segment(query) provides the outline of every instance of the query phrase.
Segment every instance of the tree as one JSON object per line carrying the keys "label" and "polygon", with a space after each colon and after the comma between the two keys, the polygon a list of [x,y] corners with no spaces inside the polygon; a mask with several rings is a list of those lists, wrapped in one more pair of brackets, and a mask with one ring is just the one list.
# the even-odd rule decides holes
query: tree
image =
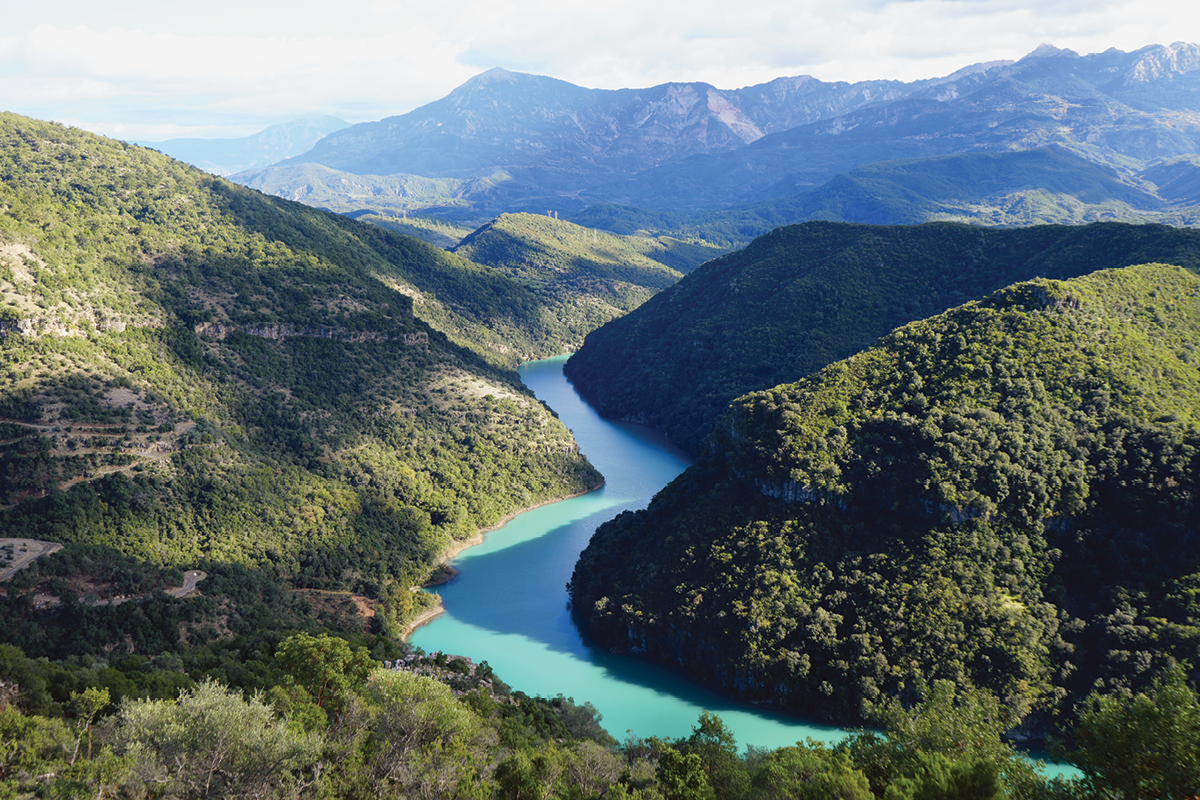
{"label": "tree", "polygon": [[72,765],[76,762],[82,740],[86,735],[88,744],[87,751],[87,758],[92,758],[92,726],[99,714],[111,704],[111,697],[107,688],[88,687],[82,693],[76,692],[71,693],[68,707],[77,719],[77,727],[78,733],[70,761]]}
{"label": "tree", "polygon": [[320,748],[318,738],[297,734],[258,696],[245,701],[237,694],[208,679],[174,701],[137,700],[121,704],[113,736],[117,749],[138,759],[143,780],[155,783],[168,782],[185,798],[259,798],[301,788],[315,780]]}
{"label": "tree", "polygon": [[693,753],[700,757],[709,784],[717,798],[737,798],[742,796],[750,785],[744,762],[738,756],[736,737],[720,717],[708,711],[700,713],[697,725],[688,739],[675,742],[675,747],[683,754]]}
{"label": "tree", "polygon": [[871,788],[867,777],[856,768],[845,753],[834,753],[825,749],[824,745],[811,739],[806,743],[780,749],[770,753],[755,772],[752,783],[754,800],[872,800]]}
{"label": "tree", "polygon": [[962,797],[987,798],[1000,795],[1003,789],[1028,785],[1037,778],[1033,767],[1000,737],[1018,720],[994,696],[984,690],[972,689],[958,690],[950,680],[940,680],[927,690],[923,702],[907,709],[895,698],[889,698],[876,709],[876,719],[884,729],[885,737],[869,731],[854,735],[837,748],[848,755],[870,780],[872,790],[879,796],[889,789],[899,798],[911,796],[917,798]]}
{"label": "tree", "polygon": [[375,669],[367,680],[361,695],[368,719],[371,780],[375,785],[401,789],[411,795],[425,797],[441,797],[470,793],[466,790],[475,784],[496,737],[465,704],[459,701],[448,686],[433,679],[398,670]]}
{"label": "tree", "polygon": [[280,644],[276,653],[276,664],[288,675],[287,682],[302,687],[309,695],[311,701],[333,715],[340,713],[349,695],[364,684],[369,673],[376,666],[364,647],[353,650],[344,639],[324,634],[317,636],[301,633],[289,637]]}
{"label": "tree", "polygon": [[1076,751],[1067,756],[1083,773],[1098,793],[1117,793],[1127,800],[1142,798],[1178,798],[1196,795],[1200,790],[1200,702],[1183,669],[1177,664],[1169,668],[1154,684],[1150,693],[1124,697],[1112,695],[1092,695],[1082,712],[1075,733]]}
{"label": "tree", "polygon": [[667,747],[660,755],[656,774],[662,794],[668,800],[712,800],[715,796],[706,776],[700,755],[693,753],[684,754],[671,747]]}

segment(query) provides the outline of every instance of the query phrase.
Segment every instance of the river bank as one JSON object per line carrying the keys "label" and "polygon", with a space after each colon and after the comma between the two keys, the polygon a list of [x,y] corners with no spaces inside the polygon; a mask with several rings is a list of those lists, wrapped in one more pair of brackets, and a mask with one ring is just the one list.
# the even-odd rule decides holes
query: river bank
{"label": "river bank", "polygon": [[[459,575],[459,571],[448,563],[466,550],[483,544],[487,534],[502,528],[523,514],[551,505],[581,497],[604,488],[607,482],[603,480],[593,488],[556,498],[542,501],[517,510],[505,516],[493,524],[479,529],[475,536],[468,539],[456,541],[442,553],[431,572],[432,577],[420,586],[410,588],[415,592],[447,584]],[[417,629],[435,620],[446,611],[442,598],[434,593],[435,604],[404,624],[401,636],[405,641]]]}

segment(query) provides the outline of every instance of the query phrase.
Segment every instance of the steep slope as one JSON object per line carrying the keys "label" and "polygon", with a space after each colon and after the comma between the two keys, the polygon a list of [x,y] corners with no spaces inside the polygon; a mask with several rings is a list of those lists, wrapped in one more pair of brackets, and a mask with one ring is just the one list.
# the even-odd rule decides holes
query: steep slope
{"label": "steep slope", "polygon": [[555,353],[561,346],[532,293],[499,273],[386,230],[263,196],[146,150],[50,124],[5,114],[0,120],[0,500],[2,533],[59,542],[100,544],[150,565],[242,564],[294,585],[354,589],[394,600],[401,614],[414,600],[407,587],[425,576],[444,548],[521,507],[595,486],[599,480],[559,421],[526,391],[508,365],[522,348]]}
{"label": "steep slope", "polygon": [[1200,628],[1197,488],[1200,456],[1200,277],[1179,267],[1148,265],[1103,271],[1068,281],[1037,279],[897,330],[869,349],[800,381],[738,399],[723,419],[710,452],[656,497],[647,510],[623,515],[599,528],[577,565],[570,588],[576,618],[599,643],[669,663],[745,698],[837,720],[859,719],[868,703],[942,678],[987,689],[1017,708],[1063,709],[1101,682],[1111,687],[1138,686],[1172,657],[1196,664]]}
{"label": "steep slope", "polygon": [[1085,226],[1043,226],[1006,230],[940,223],[909,227],[884,227],[811,222],[774,230],[743,249],[706,264],[635,311],[593,332],[568,362],[565,373],[604,416],[654,424],[690,451],[698,453],[716,420],[735,396],[797,379],[857,351],[895,327],[986,294],[1012,282],[1041,276],[1065,279],[1101,268],[1156,261],[1200,268],[1200,230],[1101,223]]}
{"label": "steep slope", "polygon": [[635,233],[627,235],[615,234],[546,216],[526,214],[503,214],[453,247],[455,252],[477,262],[516,273],[527,273],[531,279],[541,280],[564,275],[580,278],[595,278],[658,290],[670,285],[702,263],[728,251],[701,240],[682,241],[676,238]]}
{"label": "steep slope", "polygon": [[370,175],[409,173],[437,177],[474,177],[481,171],[539,169],[552,181],[569,181],[571,174],[588,184],[598,176],[582,176],[585,168],[609,175],[630,174],[674,158],[733,149],[773,131],[783,130],[840,112],[904,95],[914,86],[892,81],[826,84],[809,77],[784,78],[762,85],[727,92],[703,83],[671,83],[649,88],[612,90],[588,89],[552,78],[492,69],[467,81],[444,98],[403,115],[354,126],[325,138],[296,161],[322,164],[335,169]]}
{"label": "steep slope", "polygon": [[506,214],[479,228],[455,247],[453,252],[511,275],[526,285],[536,287],[540,298],[547,308],[569,315],[578,323],[572,330],[577,337],[570,349],[578,347],[587,333],[637,307],[659,290],[671,285],[681,277],[681,273],[649,258],[624,237],[592,231],[548,217],[525,214]]}
{"label": "steep slope", "polygon": [[658,291],[673,284],[683,275],[678,269],[689,270],[702,261],[725,252],[702,242],[684,242],[670,237],[624,236],[582,227],[544,215],[504,214],[468,235],[452,251],[475,262],[496,268],[536,291],[545,308],[568,324],[575,337],[569,349],[577,348],[589,332],[641,305]]}
{"label": "steep slope", "polygon": [[980,151],[998,151],[1058,145],[1098,163],[1125,169],[1140,169],[1153,161],[1196,152],[1200,145],[1200,127],[1194,120],[1200,97],[1200,45],[1178,43],[1169,47],[1153,46],[1129,53],[1113,50],[1085,56],[1052,48],[1040,49],[1017,62],[941,81],[887,103],[867,105],[838,116],[763,137],[735,151],[699,156],[644,171],[620,185],[607,186],[585,197],[643,207],[696,208],[723,207],[769,196],[785,196],[825,182],[837,174],[867,163]]}

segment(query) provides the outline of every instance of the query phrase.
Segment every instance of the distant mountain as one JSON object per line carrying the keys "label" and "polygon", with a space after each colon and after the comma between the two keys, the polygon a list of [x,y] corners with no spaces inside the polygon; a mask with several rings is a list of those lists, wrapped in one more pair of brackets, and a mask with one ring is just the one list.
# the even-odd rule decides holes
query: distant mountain
{"label": "distant mountain", "polygon": [[595,199],[654,208],[665,203],[708,208],[770,196],[787,196],[830,179],[834,174],[873,162],[978,151],[1000,151],[1058,145],[1095,162],[1135,172],[1157,161],[1200,151],[1200,122],[1192,121],[1200,105],[1200,45],[1178,43],[1169,47],[1153,46],[1129,53],[1113,50],[1086,56],[1044,47],[1013,64],[995,66],[919,88],[886,103],[872,103],[834,117],[762,137],[734,153],[718,153],[659,166],[635,176],[622,187],[611,185],[594,194]]}
{"label": "distant mountain", "polygon": [[1152,221],[1177,214],[1166,200],[1105,165],[1094,163],[1057,146],[1030,150],[973,153],[872,163],[839,175],[817,189],[796,196],[783,207],[800,219],[818,219],[874,224],[915,224],[938,220],[966,221],[989,225],[1027,225],[1041,223],[1074,223],[1114,219],[1135,219],[1140,215]]}
{"label": "distant mountain", "polygon": [[[991,62],[969,66],[943,78],[912,82],[826,83],[804,75],[735,90],[723,90],[704,83],[673,83],[644,89],[590,90],[560,80],[494,69],[475,77],[441,99],[406,114],[349,127],[321,139],[312,149],[262,173],[247,177],[272,192],[335,208],[370,202],[372,191],[362,191],[346,173],[371,177],[373,185],[391,175],[460,182],[441,186],[441,197],[429,197],[386,188],[377,193],[391,211],[439,206],[470,207],[480,214],[511,211],[578,213],[591,204],[616,203],[657,212],[729,208],[795,196],[870,163],[980,152],[1002,153],[1054,146],[1092,163],[1107,166],[1134,192],[1154,192],[1139,183],[1136,174],[1161,162],[1200,150],[1200,123],[1193,122],[1200,103],[1200,46],[1180,43],[1127,53],[1115,50],[1084,56],[1045,45],[1018,62]],[[308,174],[286,173],[300,164],[318,164],[330,170],[318,188]],[[1169,205],[1185,202],[1184,196],[1158,197]]]}
{"label": "distant mountain", "polygon": [[452,216],[466,215],[476,219],[479,215],[476,206],[498,185],[511,180],[511,176],[501,172],[470,179],[427,177],[402,173],[387,175],[361,175],[311,163],[286,163],[281,165],[245,170],[229,176],[231,180],[270,195],[281,197],[339,213],[372,212],[383,214],[404,214],[411,210],[426,210]]}
{"label": "distant mountain", "polygon": [[702,452],[709,432],[734,397],[798,379],[858,351],[895,327],[984,295],[1010,283],[1041,276],[1066,279],[1100,269],[1158,260],[1200,270],[1200,230],[1112,223],[999,229],[944,223],[891,227],[812,222],[776,229],[740,250],[705,264],[633,312],[591,333],[564,369],[576,388],[605,416],[655,425],[693,453]]}
{"label": "distant mountain", "polygon": [[329,116],[313,116],[270,126],[262,131],[246,137],[226,139],[183,138],[154,142],[138,142],[211,173],[224,176],[255,168],[264,167],[308,150],[323,137],[348,125],[342,120]]}
{"label": "distant mountain", "polygon": [[1164,161],[1144,171],[1140,177],[1155,186],[1158,195],[1174,203],[1195,206],[1200,206],[1200,155],[1185,155]]}
{"label": "distant mountain", "polygon": [[[1067,281],[1036,279],[897,329],[864,351],[798,381],[734,400],[700,459],[639,512],[626,512],[598,528],[576,567],[569,587],[575,618],[598,646],[645,655],[747,700],[842,722],[860,722],[884,696],[918,696],[937,679],[987,690],[1021,715],[1032,709],[1046,722],[1071,711],[1091,690],[1139,691],[1171,660],[1196,664],[1200,639],[1200,550],[1196,548],[1200,511],[1200,276],[1158,263],[1103,271]],[[712,335],[683,355],[717,372],[738,356],[712,347]],[[761,292],[771,284],[744,274],[724,297]],[[987,271],[977,258],[1001,243],[963,254],[965,271]],[[819,307],[836,316],[848,309],[830,292]],[[660,295],[680,320],[693,314],[675,298]],[[869,283],[855,277],[846,288],[869,289]]]}
{"label": "distant mountain", "polygon": [[466,82],[443,99],[397,117],[356,125],[328,137],[292,161],[314,163],[359,174],[384,175],[400,173],[459,178],[476,177],[501,169],[551,190],[594,184],[600,177],[629,175],[674,158],[735,149],[773,132],[906,93],[906,85],[890,81],[826,84],[807,77],[779,79],[770,83],[728,93],[704,83],[670,83],[646,89],[601,90],[584,88],[556,79],[492,69]]}

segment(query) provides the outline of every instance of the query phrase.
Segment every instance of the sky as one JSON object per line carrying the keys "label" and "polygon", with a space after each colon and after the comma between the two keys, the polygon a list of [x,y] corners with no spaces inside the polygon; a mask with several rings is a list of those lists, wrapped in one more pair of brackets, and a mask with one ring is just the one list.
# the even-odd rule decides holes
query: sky
{"label": "sky", "polygon": [[670,81],[703,81],[724,89],[741,88],[783,76],[810,75],[828,82],[887,78],[907,81],[943,76],[976,62],[1020,58],[1044,43],[1084,54],[1200,40],[1200,8],[1178,0],[708,0],[614,0],[585,4],[564,0],[228,0],[174,2],[159,0],[43,0],[7,4],[0,33],[0,109],[129,140],[158,141],[178,137],[239,137],[309,114],[330,114],[353,124],[403,113],[442,97],[472,76],[493,67],[550,76],[591,88],[647,87]]}

